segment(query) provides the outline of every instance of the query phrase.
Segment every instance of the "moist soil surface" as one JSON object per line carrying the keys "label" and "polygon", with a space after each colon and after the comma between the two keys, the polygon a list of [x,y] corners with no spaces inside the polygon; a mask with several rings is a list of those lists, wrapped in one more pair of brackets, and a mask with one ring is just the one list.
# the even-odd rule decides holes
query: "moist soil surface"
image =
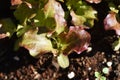
{"label": "moist soil surface", "polygon": [[[103,21],[108,11],[108,6],[105,4],[107,3],[102,2],[102,3],[95,5],[97,4],[92,5],[98,12],[98,22],[96,19],[94,27],[88,30],[88,31],[91,35],[91,43],[89,47],[92,50],[88,51],[85,51],[80,54],[74,53],[74,52],[69,55],[70,65],[66,69],[60,68],[58,64],[57,63],[56,58],[50,53],[44,54],[38,57],[40,58],[36,59],[30,56],[27,50],[21,47],[18,51],[14,51],[13,48],[16,38],[14,37],[13,36],[10,40],[9,38],[0,39],[0,80],[94,80],[96,79],[95,74],[95,72],[99,72],[101,76],[96,80],[104,80],[100,78],[102,77],[106,77],[106,80],[120,80],[120,51],[113,51],[112,47],[112,43],[119,38],[116,36],[114,31],[105,31],[103,25]],[[110,71],[107,74],[103,73],[103,69],[106,68]],[[110,66],[109,64],[110,62]]]}

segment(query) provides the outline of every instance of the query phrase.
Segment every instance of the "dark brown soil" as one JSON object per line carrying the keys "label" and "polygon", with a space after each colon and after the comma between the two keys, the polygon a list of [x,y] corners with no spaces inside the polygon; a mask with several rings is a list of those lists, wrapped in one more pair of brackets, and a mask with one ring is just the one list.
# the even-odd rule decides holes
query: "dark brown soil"
{"label": "dark brown soil", "polygon": [[[0,80],[95,80],[95,71],[97,71],[107,78],[107,80],[120,80],[120,51],[114,52],[111,45],[116,39],[117,41],[117,36],[116,36],[114,31],[104,31],[103,24],[103,20],[107,14],[108,8],[106,3],[100,3],[102,4],[94,5],[93,5],[96,10],[98,11],[98,15],[99,21],[95,21],[95,25],[92,29],[88,30],[92,37],[90,47],[93,49],[89,52],[85,51],[83,53],[79,54],[73,53],[69,55],[70,62],[70,66],[68,68],[64,69],[60,68],[57,63],[55,59],[51,53],[45,54],[40,56],[39,59],[36,59],[30,56],[27,50],[23,48],[21,48],[17,51],[16,52],[12,50],[14,43],[15,39],[14,38],[10,39],[7,38],[3,39],[0,40]],[[104,67],[105,67],[109,68],[109,72],[108,74],[104,74],[102,71]],[[71,75],[69,74],[74,73],[74,76],[70,79],[71,78],[67,75]],[[112,65],[110,66],[107,65],[108,62],[112,62]]]}
{"label": "dark brown soil", "polygon": [[[19,51],[15,52],[10,49],[9,47],[13,47],[8,45],[11,45],[9,44],[9,40],[7,41],[7,39],[5,39],[3,40],[8,42],[8,43],[5,42],[1,43],[1,46],[4,44],[5,47],[1,47],[0,50],[1,48],[1,53],[4,53],[4,55],[1,55],[0,58],[0,80],[69,80],[69,79],[68,75],[72,72],[76,73],[75,74],[75,76],[71,79],[74,80],[95,80],[94,72],[97,71],[101,73],[109,80],[119,80],[120,78],[120,63],[119,65],[120,59],[120,53],[112,51],[110,44],[116,38],[108,36],[102,39],[97,42],[95,42],[95,45],[90,47],[93,47],[92,51],[88,52],[86,52],[86,51],[80,54],[73,53],[69,55],[70,61],[70,65],[69,67],[65,69],[59,68],[59,67],[52,55],[53,54],[48,53],[48,54],[41,55],[39,59],[35,59],[31,57],[28,53],[28,51],[23,48],[19,49]],[[110,70],[109,74],[106,75],[102,73],[102,69],[105,67],[108,67]],[[112,62],[112,66],[107,66],[107,61],[108,62]]]}

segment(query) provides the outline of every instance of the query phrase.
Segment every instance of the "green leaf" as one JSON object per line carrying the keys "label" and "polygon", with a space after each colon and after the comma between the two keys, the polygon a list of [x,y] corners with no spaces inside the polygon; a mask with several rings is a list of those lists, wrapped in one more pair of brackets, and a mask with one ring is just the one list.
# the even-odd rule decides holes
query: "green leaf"
{"label": "green leaf", "polygon": [[111,3],[109,3],[109,6],[110,10],[116,13],[120,12],[118,11],[120,10],[116,9],[115,4]]}
{"label": "green leaf", "polygon": [[61,66],[59,67],[66,68],[69,66],[69,61],[68,56],[63,54],[64,53],[60,53],[58,57],[57,58],[58,64]]}
{"label": "green leaf", "polygon": [[32,4],[37,3],[40,1],[38,0],[24,0],[27,2],[31,4],[34,3]]}
{"label": "green leaf", "polygon": [[85,11],[84,17],[88,18],[89,19],[96,19],[96,16],[95,15],[97,12],[91,8],[92,9],[86,10]]}
{"label": "green leaf", "polygon": [[35,12],[30,8],[29,7],[26,3],[21,3],[23,4],[19,5],[17,9],[15,10],[14,14],[17,20],[22,24],[26,24],[27,19]]}
{"label": "green leaf", "polygon": [[71,12],[70,15],[71,13],[72,19],[72,23],[76,26],[85,25],[91,27],[94,25],[94,21],[96,18],[97,11],[96,11],[90,6],[83,1],[81,0],[67,0],[67,3],[66,4],[68,8]]}
{"label": "green leaf", "polygon": [[28,26],[18,25],[17,28],[16,32],[18,33],[16,33],[18,37],[22,36],[22,35],[33,27],[34,26],[26,25]]}
{"label": "green leaf", "polygon": [[66,4],[68,9],[70,10],[76,7],[76,6],[80,6],[78,4],[78,1],[81,2],[81,0],[66,0]]}
{"label": "green leaf", "polygon": [[92,27],[94,26],[94,19],[87,19],[85,23],[83,23],[87,26]]}
{"label": "green leaf", "polygon": [[115,41],[112,45],[112,46],[114,50],[114,51],[118,51],[120,48],[120,37],[119,39]]}
{"label": "green leaf", "polygon": [[43,10],[38,10],[37,14],[36,15],[34,20],[37,20],[37,22],[34,22],[34,25],[38,27],[43,27],[43,26],[48,28],[49,29],[54,29],[55,27],[55,19],[53,18],[48,17],[47,19],[45,16],[45,14]]}
{"label": "green leaf", "polygon": [[99,72],[95,72],[95,77],[99,78],[101,75]]}
{"label": "green leaf", "polygon": [[1,20],[2,26],[4,31],[9,33],[11,37],[16,30],[16,27],[12,20],[9,18],[8,18],[6,19]]}
{"label": "green leaf", "polygon": [[86,20],[86,18],[82,16],[78,15],[75,14],[74,11],[70,11],[72,12],[70,13],[72,17],[72,23],[76,26],[78,26],[83,25]]}
{"label": "green leaf", "polygon": [[42,9],[43,9],[45,5],[48,1],[49,0],[24,0],[29,3],[30,3],[35,10]]}
{"label": "green leaf", "polygon": [[101,75],[100,80],[106,80],[106,77],[102,76]]}

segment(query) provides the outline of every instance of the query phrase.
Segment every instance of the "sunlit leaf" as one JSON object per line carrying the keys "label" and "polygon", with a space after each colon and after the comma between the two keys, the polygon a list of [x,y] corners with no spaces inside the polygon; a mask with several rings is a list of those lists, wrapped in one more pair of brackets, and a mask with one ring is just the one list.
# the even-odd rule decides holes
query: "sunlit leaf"
{"label": "sunlit leaf", "polygon": [[33,30],[35,29],[31,30],[25,33],[23,37],[23,39],[21,45],[22,46],[29,50],[30,55],[34,57],[39,57],[40,54],[49,53],[47,52],[52,52],[53,50],[52,44],[50,40],[48,39],[47,38],[45,33],[41,34],[38,35],[37,32],[37,30]]}
{"label": "sunlit leaf", "polygon": [[71,11],[70,15],[72,16],[72,23],[76,26],[78,26],[83,25],[86,20],[85,17],[78,15],[76,15],[74,11]]}
{"label": "sunlit leaf", "polygon": [[86,11],[85,12],[84,17],[85,17],[89,19],[96,19],[95,13],[96,15],[97,13],[97,12],[91,8],[90,10]]}
{"label": "sunlit leaf", "polygon": [[17,31],[16,33],[19,38],[20,36],[25,35],[23,34],[32,28],[32,26],[26,25],[28,26],[18,25],[17,28],[16,32]]}
{"label": "sunlit leaf", "polygon": [[48,17],[54,17],[55,15],[56,14],[60,16],[64,17],[64,12],[62,8],[61,4],[54,0],[49,0],[47,4],[46,4],[44,9],[45,11],[45,16]]}
{"label": "sunlit leaf", "polygon": [[111,3],[109,3],[109,7],[112,12],[118,13],[119,11],[120,10],[116,9],[115,4]]}
{"label": "sunlit leaf", "polygon": [[117,20],[116,17],[116,13],[112,12],[110,12],[106,17],[104,20],[105,31],[106,30],[115,30],[117,35],[120,35],[120,24]]}
{"label": "sunlit leaf", "polygon": [[96,18],[97,11],[94,10],[91,6],[87,5],[84,1],[80,0],[72,1],[73,0],[68,0],[68,2],[66,4],[69,10],[70,7],[70,12],[71,10],[70,14],[72,18],[72,23],[77,26],[81,25],[85,25],[91,27],[94,25],[94,21]]}
{"label": "sunlit leaf", "polygon": [[56,14],[55,16],[56,26],[55,31],[59,34],[64,31],[65,28],[67,24],[65,20],[62,16]]}

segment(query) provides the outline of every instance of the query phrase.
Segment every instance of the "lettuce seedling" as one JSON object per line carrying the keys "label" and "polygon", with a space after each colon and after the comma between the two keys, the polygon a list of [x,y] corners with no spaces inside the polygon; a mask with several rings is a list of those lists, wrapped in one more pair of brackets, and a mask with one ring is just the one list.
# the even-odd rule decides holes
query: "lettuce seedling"
{"label": "lettuce seedling", "polygon": [[117,35],[120,35],[120,23],[117,21],[116,17],[116,13],[114,12],[110,12],[106,17],[104,20],[105,30],[115,30]]}
{"label": "lettuce seedling", "polygon": [[120,10],[119,9],[119,5],[115,5],[112,0],[109,2],[108,3],[110,11],[105,18],[104,21],[105,30],[115,30],[116,34],[119,35],[120,35],[120,25],[119,18],[120,20],[119,14],[118,14]]}

